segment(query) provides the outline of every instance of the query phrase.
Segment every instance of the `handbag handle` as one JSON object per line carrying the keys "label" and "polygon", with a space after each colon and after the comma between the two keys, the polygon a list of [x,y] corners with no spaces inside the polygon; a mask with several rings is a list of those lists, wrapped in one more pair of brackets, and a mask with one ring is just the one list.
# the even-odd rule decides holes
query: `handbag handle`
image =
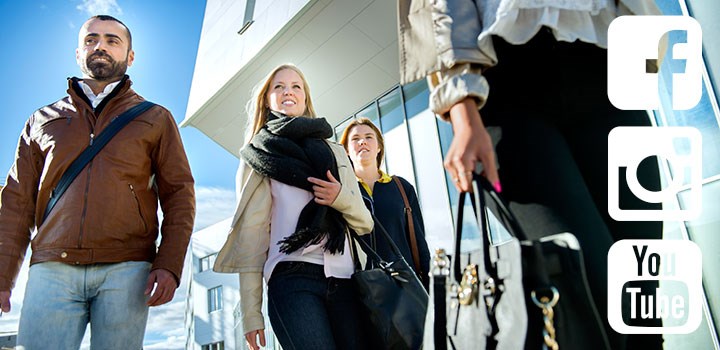
{"label": "handbag handle", "polygon": [[[489,258],[490,237],[486,209],[485,193],[491,199],[500,214],[500,218],[510,229],[510,233],[520,241],[527,241],[528,237],[505,201],[485,177],[473,173],[473,192],[471,198],[475,213],[481,227],[486,267],[491,271],[487,271],[497,282],[496,270]],[[539,244],[526,247],[528,253],[523,256],[525,262],[523,272],[524,277],[533,291],[544,291],[552,295],[552,286],[545,267],[545,261]],[[455,255],[460,256],[460,242],[462,238],[462,222],[465,197],[465,193],[461,193],[458,203],[458,219],[456,223],[456,230]],[[454,258],[453,271],[456,281],[460,281],[462,274],[459,260]]]}

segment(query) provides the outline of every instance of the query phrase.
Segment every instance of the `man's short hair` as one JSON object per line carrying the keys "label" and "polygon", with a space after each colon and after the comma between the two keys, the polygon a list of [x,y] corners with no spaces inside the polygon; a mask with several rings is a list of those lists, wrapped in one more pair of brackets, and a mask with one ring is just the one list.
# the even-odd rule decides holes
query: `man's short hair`
{"label": "man's short hair", "polygon": [[97,19],[103,21],[114,21],[122,25],[125,29],[127,33],[129,46],[128,44],[128,50],[132,50],[132,37],[131,33],[129,29],[123,22],[116,18],[112,16],[108,15],[96,15],[89,18],[88,21],[95,19]]}

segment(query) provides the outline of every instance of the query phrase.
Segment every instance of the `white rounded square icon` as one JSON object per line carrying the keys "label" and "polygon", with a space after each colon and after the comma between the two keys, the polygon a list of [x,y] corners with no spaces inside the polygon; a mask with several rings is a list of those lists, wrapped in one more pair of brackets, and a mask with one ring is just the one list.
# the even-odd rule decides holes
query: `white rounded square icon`
{"label": "white rounded square icon", "polygon": [[670,31],[683,31],[687,33],[686,42],[674,44],[662,59],[685,60],[685,71],[672,73],[672,109],[677,110],[687,110],[697,105],[700,100],[702,92],[702,31],[698,22],[690,16],[621,16],[612,21],[608,29],[608,98],[616,108],[626,110],[660,110],[660,100],[658,91],[659,74],[646,72],[646,60],[658,60],[664,53],[659,50],[664,49],[663,36]]}
{"label": "white rounded square icon", "polygon": [[[663,221],[667,220],[686,221],[694,219],[700,215],[702,207],[702,135],[695,127],[616,127],[608,134],[608,213],[614,219],[620,221]],[[667,161],[673,171],[667,186],[658,191],[648,190],[640,184],[637,175],[638,167],[643,160],[654,155],[662,161]],[[684,208],[639,209],[621,208],[619,203],[620,181],[620,172],[624,168],[628,186],[634,196],[647,203],[668,203],[674,201],[679,192],[687,190],[687,194]]]}
{"label": "white rounded square icon", "polygon": [[[685,334],[693,332],[699,327],[702,317],[702,254],[698,246],[693,241],[673,240],[622,240],[615,243],[608,252],[608,321],[615,331],[625,334]],[[662,326],[631,326],[627,323],[637,324],[635,321],[646,321],[651,319],[662,320]],[[645,281],[658,281],[660,286],[653,290],[637,287]]]}

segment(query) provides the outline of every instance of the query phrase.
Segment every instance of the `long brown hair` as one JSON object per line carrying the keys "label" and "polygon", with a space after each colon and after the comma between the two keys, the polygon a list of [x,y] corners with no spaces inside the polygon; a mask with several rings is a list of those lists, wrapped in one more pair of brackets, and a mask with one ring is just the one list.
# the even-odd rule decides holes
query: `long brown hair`
{"label": "long brown hair", "polygon": [[384,139],[382,134],[375,124],[369,119],[365,117],[360,117],[350,122],[350,123],[344,130],[340,138],[340,142],[344,147],[347,153],[348,151],[348,139],[350,131],[353,127],[361,125],[365,125],[371,128],[375,133],[378,141],[379,151],[376,157],[376,163],[379,170],[384,156]]}
{"label": "long brown hair", "polygon": [[287,69],[292,70],[298,74],[302,80],[306,98],[306,109],[303,116],[313,118],[317,117],[312,101],[309,86],[305,77],[301,70],[295,65],[289,63],[280,65],[271,71],[253,90],[253,98],[249,100],[246,107],[248,117],[248,124],[246,130],[245,142],[248,143],[253,136],[258,133],[260,129],[264,126],[267,121],[267,114],[269,111],[269,103],[266,97],[269,88],[275,76],[279,71]]}

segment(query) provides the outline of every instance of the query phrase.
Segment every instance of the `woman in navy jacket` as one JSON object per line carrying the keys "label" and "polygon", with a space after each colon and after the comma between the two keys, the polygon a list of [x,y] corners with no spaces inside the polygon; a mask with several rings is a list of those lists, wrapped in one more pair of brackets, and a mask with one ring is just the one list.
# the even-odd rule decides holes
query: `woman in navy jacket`
{"label": "woman in navy jacket", "polygon": [[[410,266],[411,266],[426,289],[428,288],[430,255],[424,232],[424,223],[414,187],[406,180],[398,176],[391,176],[379,169],[384,155],[384,143],[382,133],[368,118],[358,118],[350,123],[345,129],[341,137],[340,142],[345,148],[349,155],[364,198],[382,226],[386,229]],[[381,257],[385,259],[391,258],[393,254],[383,235],[379,234],[375,234],[360,237],[375,247]],[[409,221],[406,213],[406,206],[402,191],[404,192],[411,215]]]}

